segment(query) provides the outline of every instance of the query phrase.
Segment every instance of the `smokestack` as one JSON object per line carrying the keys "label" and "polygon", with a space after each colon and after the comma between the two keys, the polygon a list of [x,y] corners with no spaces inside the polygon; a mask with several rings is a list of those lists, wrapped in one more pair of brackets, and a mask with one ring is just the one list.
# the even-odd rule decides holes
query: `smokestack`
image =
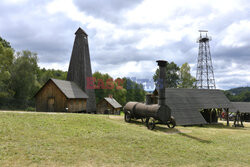
{"label": "smokestack", "polygon": [[159,69],[159,88],[158,93],[159,91],[158,96],[159,96],[158,99],[158,104],[161,105],[165,105],[165,87],[166,73],[166,69],[167,61],[161,60],[157,60],[156,62],[158,63]]}

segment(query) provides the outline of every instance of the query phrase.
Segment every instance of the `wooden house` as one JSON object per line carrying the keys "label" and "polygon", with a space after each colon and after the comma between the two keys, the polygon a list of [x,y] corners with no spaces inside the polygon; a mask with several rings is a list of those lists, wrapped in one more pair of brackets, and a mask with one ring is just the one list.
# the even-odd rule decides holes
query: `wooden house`
{"label": "wooden house", "polygon": [[97,105],[97,113],[100,114],[112,114],[119,115],[120,113],[120,111],[122,107],[111,95],[110,97],[106,97],[100,101]]}
{"label": "wooden house", "polygon": [[88,97],[87,95],[78,85],[71,81],[60,80],[56,79],[49,79],[40,90],[36,93],[35,97],[36,101],[36,111],[51,112],[82,112],[86,111],[86,105]]}

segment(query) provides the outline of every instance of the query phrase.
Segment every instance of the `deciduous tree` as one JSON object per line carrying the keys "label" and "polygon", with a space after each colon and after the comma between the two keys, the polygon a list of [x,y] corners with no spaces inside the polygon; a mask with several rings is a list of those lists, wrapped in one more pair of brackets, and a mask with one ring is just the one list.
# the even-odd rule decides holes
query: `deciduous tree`
{"label": "deciduous tree", "polygon": [[15,93],[14,97],[18,99],[21,99],[26,100],[32,97],[39,88],[39,86],[40,86],[36,80],[37,72],[39,69],[37,63],[38,59],[37,58],[37,54],[30,51],[26,50],[21,52],[17,52],[17,54],[12,67],[11,74],[11,85],[12,89]]}
{"label": "deciduous tree", "polygon": [[[9,86],[11,76],[10,71],[11,67],[13,63],[14,58],[13,51],[10,47],[4,47],[1,40],[0,45],[0,97],[6,97],[11,96],[12,92],[9,88],[10,84]],[[5,42],[7,43],[6,40]]]}
{"label": "deciduous tree", "polygon": [[[179,79],[180,79],[178,74],[180,69],[179,68],[174,62],[170,62],[172,63],[167,63],[166,68],[166,87],[169,88],[177,88],[177,87],[179,83]],[[159,78],[159,69],[157,69],[153,77],[154,81],[157,82]]]}
{"label": "deciduous tree", "polygon": [[190,71],[190,67],[188,63],[185,63],[181,66],[179,74],[180,79],[178,87],[183,88],[193,88],[194,86],[194,84],[196,80],[191,74]]}

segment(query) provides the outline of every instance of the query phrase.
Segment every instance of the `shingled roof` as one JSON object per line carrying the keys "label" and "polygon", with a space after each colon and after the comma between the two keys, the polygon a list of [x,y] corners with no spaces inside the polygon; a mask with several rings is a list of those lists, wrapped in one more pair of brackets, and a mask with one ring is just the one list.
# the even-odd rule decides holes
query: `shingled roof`
{"label": "shingled roof", "polygon": [[37,96],[37,95],[45,86],[48,82],[52,81],[65,96],[70,99],[74,99],[78,98],[80,99],[84,99],[88,98],[88,96],[78,85],[71,81],[68,81],[56,79],[51,78],[51,79],[48,80],[44,85],[34,96],[34,97]]}
{"label": "shingled roof", "polygon": [[122,106],[113,98],[107,97],[103,98],[111,105],[114,107],[112,108],[121,108]]}
{"label": "shingled roof", "polygon": [[83,91],[77,84],[71,81],[66,81],[64,80],[54,79],[52,77],[51,82],[52,80],[55,84],[62,92],[66,97],[70,99],[77,98],[88,98],[87,94],[84,92]]}
{"label": "shingled roof", "polygon": [[195,89],[173,88],[167,88],[165,89],[166,99],[166,103],[171,109],[172,115],[175,117],[177,125],[189,125],[202,124],[206,124],[206,122],[200,112],[201,109],[222,108],[233,108],[232,104],[230,102],[227,98],[222,91],[218,90],[206,89]]}
{"label": "shingled roof", "polygon": [[242,113],[250,113],[250,102],[232,102],[232,103],[235,108],[235,109],[232,110],[232,112],[235,112],[240,111]]}

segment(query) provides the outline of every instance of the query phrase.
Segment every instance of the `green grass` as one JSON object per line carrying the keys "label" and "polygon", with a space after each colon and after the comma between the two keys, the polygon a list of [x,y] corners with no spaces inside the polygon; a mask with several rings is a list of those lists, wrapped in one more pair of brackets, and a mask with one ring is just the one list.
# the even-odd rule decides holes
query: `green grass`
{"label": "green grass", "polygon": [[177,127],[172,130],[167,129],[164,125],[153,131],[148,130],[142,123],[125,123],[121,117],[98,115],[76,114],[55,114],[33,113],[22,113],[0,112],[0,166],[148,166],[232,166],[250,166],[250,124],[245,128],[229,128],[223,125],[214,125],[202,127]]}

